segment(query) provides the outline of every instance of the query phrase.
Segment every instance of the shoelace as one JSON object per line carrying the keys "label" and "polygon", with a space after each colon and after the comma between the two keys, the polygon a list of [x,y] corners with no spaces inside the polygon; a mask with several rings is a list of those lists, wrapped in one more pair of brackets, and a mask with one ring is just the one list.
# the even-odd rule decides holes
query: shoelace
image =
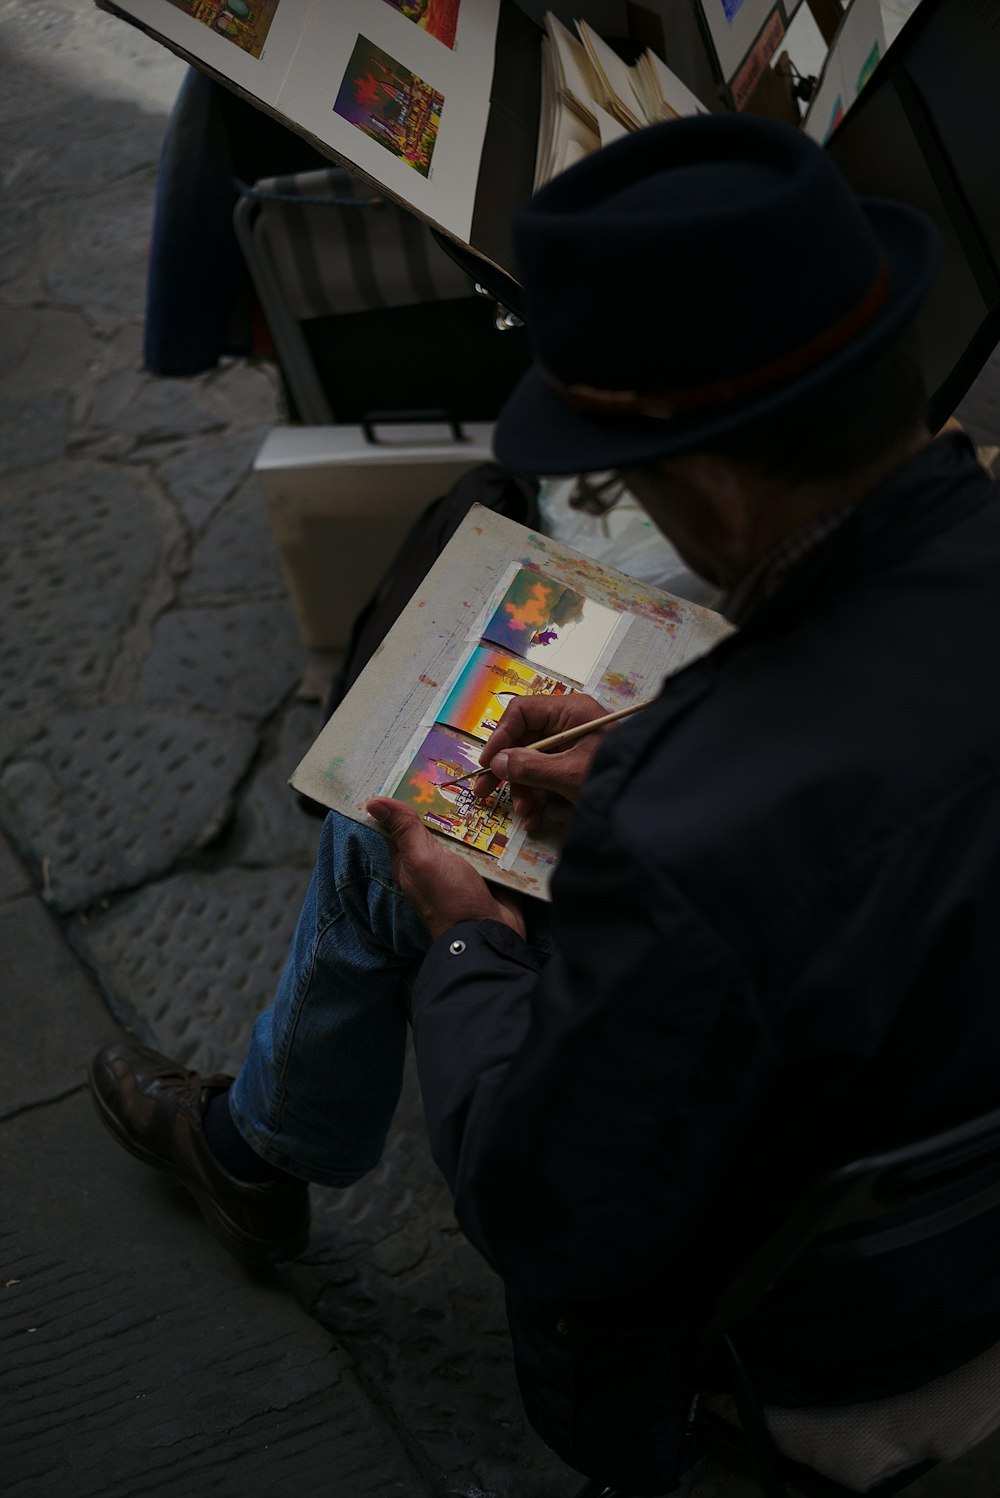
{"label": "shoelace", "polygon": [[183,1101],[201,1105],[206,1092],[226,1090],[231,1086],[232,1078],[223,1074],[214,1074],[207,1077],[180,1068],[172,1064],[150,1072],[150,1080],[158,1082],[162,1088],[170,1090],[173,1094]]}

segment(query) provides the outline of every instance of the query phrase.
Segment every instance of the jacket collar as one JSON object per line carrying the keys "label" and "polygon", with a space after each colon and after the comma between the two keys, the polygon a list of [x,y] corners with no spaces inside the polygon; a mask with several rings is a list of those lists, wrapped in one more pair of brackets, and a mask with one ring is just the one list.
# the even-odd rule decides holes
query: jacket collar
{"label": "jacket collar", "polygon": [[996,502],[996,485],[978,462],[973,444],[964,432],[950,432],[935,439],[910,458],[856,506],[826,539],[789,572],[770,598],[761,603],[735,637],[720,648],[783,629],[792,618],[815,607],[843,587],[877,574],[890,562],[895,563],[922,542],[957,525],[988,502]]}
{"label": "jacket collar", "polygon": [[787,628],[798,615],[807,613],[853,581],[876,573],[930,536],[948,530],[989,502],[997,503],[996,485],[978,462],[974,446],[963,432],[950,432],[925,446],[848,513],[839,525],[785,577],[772,596],[761,603],[744,626],[662,684],[658,710],[658,731],[682,717],[713,687],[727,659],[747,645]]}

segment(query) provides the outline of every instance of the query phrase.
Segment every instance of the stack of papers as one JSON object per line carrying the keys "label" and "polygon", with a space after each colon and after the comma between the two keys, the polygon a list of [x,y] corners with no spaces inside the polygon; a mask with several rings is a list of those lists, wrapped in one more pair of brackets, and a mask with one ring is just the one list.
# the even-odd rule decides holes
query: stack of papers
{"label": "stack of papers", "polygon": [[639,58],[634,68],[632,83],[647,122],[652,123],[709,112],[699,99],[686,86],[654,53],[647,49]]}
{"label": "stack of papers", "polygon": [[603,144],[598,124],[597,105],[594,98],[597,88],[584,47],[550,12],[546,17],[546,35],[542,44],[542,90],[534,184],[536,189]]}
{"label": "stack of papers", "polygon": [[578,160],[628,132],[676,118],[709,112],[704,105],[657,56],[647,49],[631,67],[584,21],[576,20],[576,36],[550,12],[545,17],[542,66],[542,98],[534,186],[536,190]]}

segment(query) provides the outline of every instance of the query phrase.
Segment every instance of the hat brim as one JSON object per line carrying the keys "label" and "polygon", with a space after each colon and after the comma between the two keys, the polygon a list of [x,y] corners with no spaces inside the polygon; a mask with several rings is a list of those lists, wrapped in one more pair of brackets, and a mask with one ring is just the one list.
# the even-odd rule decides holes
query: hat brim
{"label": "hat brim", "polygon": [[774,413],[827,384],[885,344],[912,320],[936,270],[940,247],[936,231],[925,217],[899,203],[867,198],[861,203],[881,246],[889,271],[889,293],[878,317],[855,340],[819,366],[751,400],[672,420],[646,418],[638,422],[606,419],[576,411],[559,396],[536,367],[526,373],[501,410],[494,433],[494,449],[499,463],[513,472],[553,476],[626,468],[698,449],[750,425],[754,420]]}

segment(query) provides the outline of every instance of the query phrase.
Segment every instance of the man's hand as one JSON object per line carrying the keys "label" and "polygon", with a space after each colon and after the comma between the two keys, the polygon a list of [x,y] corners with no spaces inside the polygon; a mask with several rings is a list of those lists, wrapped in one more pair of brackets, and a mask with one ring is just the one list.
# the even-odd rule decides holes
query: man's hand
{"label": "man's hand", "polygon": [[369,801],[365,808],[389,840],[394,878],[400,890],[416,912],[433,939],[460,921],[486,919],[499,920],[524,937],[527,930],[517,897],[504,890],[490,888],[476,870],[450,850],[423,824],[415,811],[403,803],[389,798],[378,797]]}
{"label": "man's hand", "polygon": [[475,788],[478,796],[489,794],[501,779],[510,782],[514,813],[523,818],[527,831],[534,831],[540,823],[548,795],[553,792],[575,803],[604,734],[597,730],[561,750],[536,752],[527,745],[556,733],[607,715],[607,709],[586,694],[574,692],[563,696],[518,696],[508,705],[479,758],[490,774],[478,777]]}

